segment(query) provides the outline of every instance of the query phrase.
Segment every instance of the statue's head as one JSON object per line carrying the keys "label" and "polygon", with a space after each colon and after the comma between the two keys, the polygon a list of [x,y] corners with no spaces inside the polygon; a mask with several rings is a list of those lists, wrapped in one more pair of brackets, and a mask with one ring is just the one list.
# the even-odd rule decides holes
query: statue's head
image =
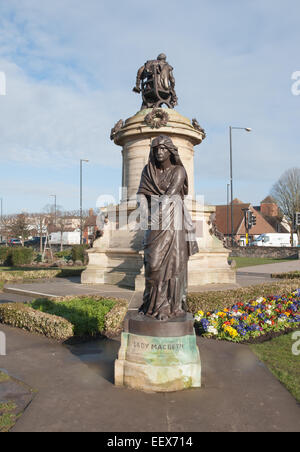
{"label": "statue's head", "polygon": [[179,156],[178,149],[173,143],[170,137],[166,135],[160,135],[154,139],[151,144],[151,152],[156,162],[161,163],[170,158],[171,162],[175,165],[179,165],[183,166]]}
{"label": "statue's head", "polygon": [[163,53],[162,53],[158,55],[157,60],[162,61],[166,61],[167,56]]}

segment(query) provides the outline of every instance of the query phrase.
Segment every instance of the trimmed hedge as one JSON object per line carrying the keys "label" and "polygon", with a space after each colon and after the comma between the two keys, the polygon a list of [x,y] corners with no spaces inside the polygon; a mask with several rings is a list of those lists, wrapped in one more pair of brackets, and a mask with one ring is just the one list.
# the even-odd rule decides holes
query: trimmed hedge
{"label": "trimmed hedge", "polygon": [[271,277],[277,279],[291,279],[289,280],[296,279],[300,279],[300,271],[295,271],[293,272],[282,273],[276,274],[271,274]]}
{"label": "trimmed hedge", "polygon": [[61,278],[65,278],[73,276],[80,276],[84,268],[60,268],[54,269],[50,268],[44,269],[36,269],[12,270],[2,271],[0,266],[0,283],[6,284],[4,283],[11,281],[23,281],[43,279],[51,279],[57,277]]}
{"label": "trimmed hedge", "polygon": [[[17,247],[19,248],[4,248],[5,251],[2,252],[3,258],[5,254],[5,258],[3,262],[5,266],[13,266],[15,267],[25,265],[29,265],[33,262],[34,256],[34,252],[33,248],[21,247]],[[0,256],[0,261],[1,259],[1,254]]]}
{"label": "trimmed hedge", "polygon": [[0,304],[0,322],[4,324],[23,329],[33,333],[42,334],[50,338],[57,340],[66,340],[73,336],[73,325],[64,318],[52,315],[35,310],[26,304],[18,303]]}
{"label": "trimmed hedge", "polygon": [[0,264],[3,265],[7,258],[9,251],[11,251],[11,248],[5,247],[0,247]]}
{"label": "trimmed hedge", "polygon": [[222,310],[240,302],[246,303],[258,298],[271,296],[275,294],[288,294],[298,289],[299,289],[299,283],[295,280],[286,280],[281,282],[267,283],[254,286],[240,288],[233,290],[215,291],[199,293],[192,293],[188,294],[187,301],[188,311],[195,314],[200,310],[206,312],[213,311],[217,309]]}
{"label": "trimmed hedge", "polygon": [[77,297],[71,296],[58,299],[54,298],[44,299],[38,299],[30,304],[16,303],[4,304],[0,305],[0,322],[15,327],[21,328],[33,333],[41,334],[47,337],[60,341],[64,341],[74,337],[82,337],[102,335],[111,338],[116,336],[121,333],[123,327],[123,323],[128,307],[128,302],[124,300],[113,299],[109,299],[101,297],[85,296]]}

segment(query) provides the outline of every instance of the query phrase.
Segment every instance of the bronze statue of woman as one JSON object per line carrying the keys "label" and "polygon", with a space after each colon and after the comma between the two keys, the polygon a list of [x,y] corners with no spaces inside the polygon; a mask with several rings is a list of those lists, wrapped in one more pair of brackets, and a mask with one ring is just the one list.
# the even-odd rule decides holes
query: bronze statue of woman
{"label": "bronze statue of woman", "polygon": [[148,210],[148,228],[145,233],[144,244],[144,257],[146,286],[142,305],[139,312],[160,321],[164,321],[185,315],[186,311],[187,267],[189,256],[199,252],[190,215],[184,205],[184,196],[188,194],[188,180],[186,171],[179,156],[178,150],[168,136],[160,135],[152,141],[148,165],[143,169],[138,195],[146,197]]}

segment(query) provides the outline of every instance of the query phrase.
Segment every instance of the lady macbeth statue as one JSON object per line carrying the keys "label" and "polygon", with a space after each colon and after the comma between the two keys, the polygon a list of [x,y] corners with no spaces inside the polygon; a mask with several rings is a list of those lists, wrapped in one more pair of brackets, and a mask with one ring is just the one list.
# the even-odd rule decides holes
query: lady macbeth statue
{"label": "lady macbeth statue", "polygon": [[138,193],[141,204],[147,204],[148,223],[144,241],[144,254],[146,285],[143,302],[139,312],[158,320],[164,321],[185,315],[186,305],[187,273],[187,263],[190,256],[198,252],[198,248],[191,218],[183,202],[184,196],[188,194],[188,181],[186,171],[179,157],[178,150],[168,136],[160,135],[152,141],[149,161],[143,171]]}

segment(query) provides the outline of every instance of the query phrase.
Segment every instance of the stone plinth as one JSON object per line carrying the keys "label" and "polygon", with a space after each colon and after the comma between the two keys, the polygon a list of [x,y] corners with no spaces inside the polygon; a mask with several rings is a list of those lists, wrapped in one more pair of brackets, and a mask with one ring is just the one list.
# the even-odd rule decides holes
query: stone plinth
{"label": "stone plinth", "polygon": [[200,355],[196,342],[196,338],[193,326],[193,317],[189,314],[179,320],[164,322],[150,319],[139,314],[132,313],[127,315],[125,322],[125,330],[122,336],[118,359],[115,363],[115,385],[150,392],[168,392],[177,391],[194,387],[201,387],[201,368]]}

